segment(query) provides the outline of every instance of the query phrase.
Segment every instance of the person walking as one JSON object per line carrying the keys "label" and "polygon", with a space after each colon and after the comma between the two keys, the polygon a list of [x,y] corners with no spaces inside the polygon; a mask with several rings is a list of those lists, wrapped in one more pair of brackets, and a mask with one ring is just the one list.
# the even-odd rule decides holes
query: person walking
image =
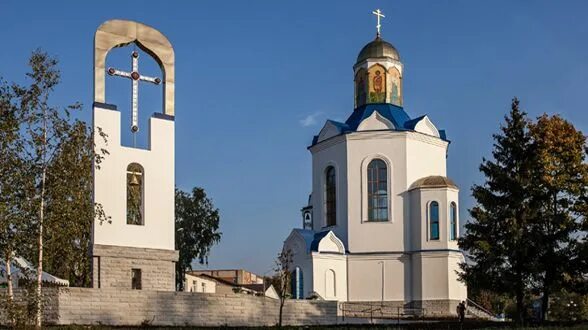
{"label": "person walking", "polygon": [[465,315],[466,309],[465,301],[463,301],[459,303],[457,307],[458,313],[458,315],[460,323],[463,323],[465,319]]}

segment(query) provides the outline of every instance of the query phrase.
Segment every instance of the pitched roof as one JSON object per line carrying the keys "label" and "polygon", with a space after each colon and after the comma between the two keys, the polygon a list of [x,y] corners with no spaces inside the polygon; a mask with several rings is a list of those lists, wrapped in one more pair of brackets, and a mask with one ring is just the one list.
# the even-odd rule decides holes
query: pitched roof
{"label": "pitched roof", "polygon": [[352,131],[356,131],[360,123],[365,119],[372,115],[373,112],[377,110],[380,115],[392,122],[397,129],[401,129],[405,127],[405,123],[410,120],[410,118],[403,108],[392,104],[384,103],[378,104],[367,104],[355,109],[345,123]]}
{"label": "pitched roof", "polygon": [[[424,115],[411,119],[410,117],[402,107],[387,103],[378,103],[376,104],[366,104],[355,109],[348,119],[343,123],[332,120],[327,120],[327,122],[338,128],[340,133],[338,134],[344,134],[357,131],[358,128],[362,121],[371,116],[376,111],[382,116],[391,122],[394,126],[396,131],[414,131],[416,126],[426,115]],[[439,130],[440,138],[447,141],[445,131],[443,130]],[[311,147],[318,143],[319,135],[314,135]]]}

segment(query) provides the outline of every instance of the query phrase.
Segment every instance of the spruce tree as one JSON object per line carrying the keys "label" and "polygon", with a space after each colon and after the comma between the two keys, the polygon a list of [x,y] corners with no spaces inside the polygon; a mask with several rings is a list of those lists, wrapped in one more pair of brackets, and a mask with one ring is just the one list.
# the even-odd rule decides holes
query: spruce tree
{"label": "spruce tree", "polygon": [[526,114],[519,109],[519,101],[515,98],[512,102],[511,111],[506,117],[500,133],[494,135],[493,160],[483,159],[480,170],[485,176],[485,184],[473,186],[472,193],[477,203],[470,211],[473,220],[467,224],[465,234],[459,241],[459,246],[466,252],[466,261],[462,265],[461,277],[470,288],[487,289],[516,298],[517,322],[523,323],[525,315],[525,298],[532,272],[532,263],[528,262],[530,256],[534,253],[528,232],[529,224],[535,216],[530,200],[532,183],[531,169],[532,165],[532,143]]}

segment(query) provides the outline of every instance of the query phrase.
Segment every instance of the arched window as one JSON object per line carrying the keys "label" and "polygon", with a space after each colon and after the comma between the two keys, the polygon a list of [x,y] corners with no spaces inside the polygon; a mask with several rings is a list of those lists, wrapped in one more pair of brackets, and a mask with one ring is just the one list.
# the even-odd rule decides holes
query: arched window
{"label": "arched window", "polygon": [[326,226],[332,226],[336,225],[336,175],[334,166],[330,166],[326,169],[325,174],[326,178],[325,183],[325,204]]}
{"label": "arched window", "polygon": [[439,206],[438,202],[434,201],[432,201],[429,206],[429,215],[430,229],[429,238],[432,240],[438,240],[439,238]]}
{"label": "arched window", "polygon": [[450,240],[456,240],[457,238],[457,228],[458,224],[457,207],[455,202],[451,202],[450,207]]}
{"label": "arched window", "polygon": [[291,287],[292,297],[295,299],[303,299],[303,273],[301,268],[300,267],[296,267],[294,271],[292,272],[291,277]]}
{"label": "arched window", "polygon": [[388,206],[387,167],[385,162],[379,159],[374,159],[369,164],[367,169],[368,199],[368,221],[388,221]]}
{"label": "arched window", "polygon": [[144,225],[144,203],[143,199],[144,183],[144,172],[142,166],[136,163],[133,163],[127,166],[127,224],[136,225]]}

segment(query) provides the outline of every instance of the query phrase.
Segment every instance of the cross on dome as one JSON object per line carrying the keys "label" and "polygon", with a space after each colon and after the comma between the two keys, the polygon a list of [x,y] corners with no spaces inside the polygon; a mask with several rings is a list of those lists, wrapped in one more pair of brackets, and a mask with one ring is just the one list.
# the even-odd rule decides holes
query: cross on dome
{"label": "cross on dome", "polygon": [[138,69],[138,60],[139,54],[137,51],[133,51],[131,55],[132,59],[132,72],[127,72],[115,69],[111,67],[107,70],[108,74],[112,76],[116,76],[123,77],[131,79],[132,83],[132,102],[131,125],[131,132],[134,133],[138,132],[139,129],[138,124],[138,81],[146,81],[158,85],[161,83],[161,79],[157,77],[152,77],[146,76],[139,74]]}
{"label": "cross on dome", "polygon": [[376,29],[377,27],[377,36],[379,37],[381,33],[381,28],[380,19],[385,17],[381,11],[380,9],[377,9],[371,13],[377,17],[377,24]]}

